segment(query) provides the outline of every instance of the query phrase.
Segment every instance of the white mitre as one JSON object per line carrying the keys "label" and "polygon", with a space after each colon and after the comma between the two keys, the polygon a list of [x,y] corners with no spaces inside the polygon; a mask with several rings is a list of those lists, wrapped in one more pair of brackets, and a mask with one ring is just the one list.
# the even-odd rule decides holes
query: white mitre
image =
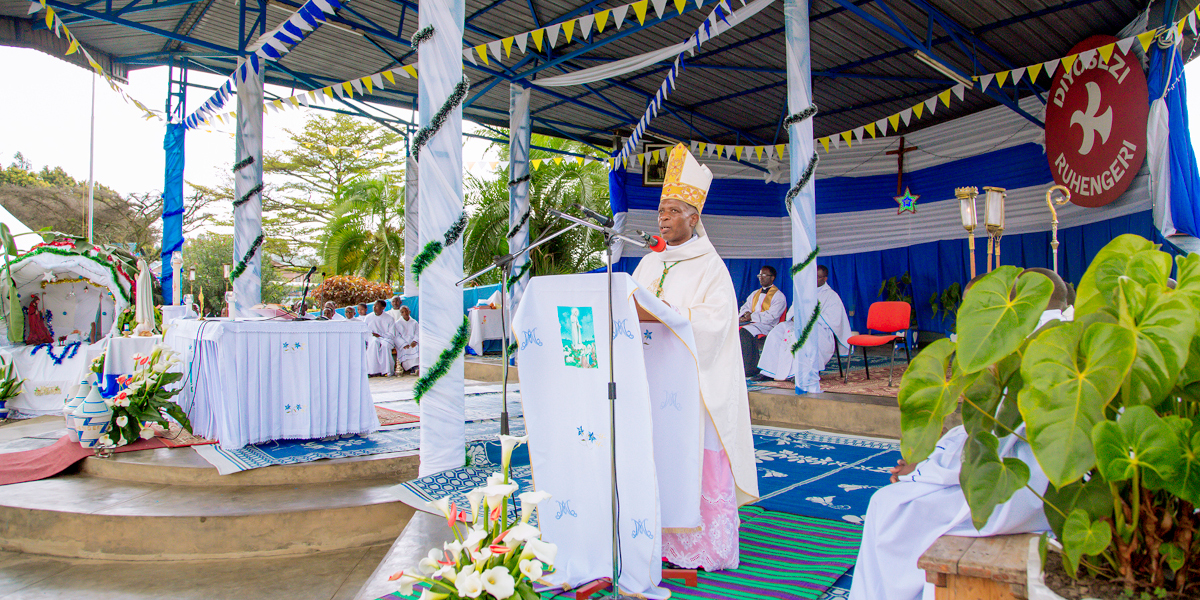
{"label": "white mitre", "polygon": [[[670,198],[675,199],[695,207],[699,213],[703,213],[703,208],[713,177],[711,170],[706,166],[699,163],[684,144],[679,143],[671,151],[660,199]],[[698,221],[696,233],[701,236],[706,236],[702,221]]]}

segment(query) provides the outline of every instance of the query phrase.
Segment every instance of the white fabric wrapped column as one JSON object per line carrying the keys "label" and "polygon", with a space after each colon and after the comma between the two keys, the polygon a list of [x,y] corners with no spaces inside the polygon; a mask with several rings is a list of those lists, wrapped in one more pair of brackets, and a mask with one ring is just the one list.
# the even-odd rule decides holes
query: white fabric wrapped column
{"label": "white fabric wrapped column", "polygon": [[[257,190],[261,190],[263,178],[262,158],[263,136],[263,80],[261,74],[255,72],[244,59],[239,62],[246,67],[247,77],[237,85],[237,127],[235,165],[242,165],[233,173],[235,201],[249,196],[247,200],[234,208],[234,227],[233,264],[236,272],[237,265],[244,259],[262,233],[261,198]],[[261,302],[261,249],[256,249],[246,262],[245,270],[234,279],[232,286],[236,298],[228,314],[232,317],[244,317],[255,316],[249,309]],[[243,165],[248,158],[254,159],[251,163]]]}
{"label": "white fabric wrapped column", "polygon": [[418,296],[418,285],[411,268],[415,256],[420,251],[418,214],[419,210],[418,181],[419,168],[416,159],[410,155],[406,160],[405,181],[405,265],[404,296],[409,297]]}
{"label": "white fabric wrapped column", "polygon": [[[510,186],[509,252],[515,252],[528,246],[529,242],[529,231],[528,216],[530,209],[529,195],[530,187],[530,172],[531,122],[529,109],[530,89],[517,84],[510,84]],[[509,287],[509,315],[513,315],[528,283],[530,273],[524,272],[518,280]],[[512,269],[513,275],[521,273],[529,259],[528,255],[522,255],[513,262]],[[511,182],[520,182],[513,186]]]}
{"label": "white fabric wrapped column", "polygon": [[[785,0],[784,11],[787,69],[788,113],[794,115],[812,106],[811,62],[808,0]],[[792,227],[792,254],[794,263],[803,262],[815,248],[815,187],[811,181],[794,197],[790,212]],[[816,260],[793,276],[795,330],[799,336],[817,308],[816,279]],[[791,184],[794,188],[803,175],[813,154],[813,120],[809,118],[789,125],[789,144]],[[817,336],[810,335],[809,340],[792,356],[796,366],[795,384],[797,393],[820,392],[819,373],[812,368],[817,347]]]}
{"label": "white fabric wrapped column", "polygon": [[[460,106],[450,112],[441,127],[418,152],[419,174],[418,198],[426,200],[421,208],[420,246],[443,239],[444,234],[454,226],[463,213],[462,170],[462,115]],[[433,26],[433,35],[418,45],[421,74],[418,83],[421,128],[428,127],[462,78],[462,43],[464,23],[464,0],[421,0],[419,4],[419,29]],[[445,374],[435,381],[421,401],[421,439],[419,472],[421,476],[463,466],[465,441],[465,412],[463,362],[459,353]],[[463,276],[462,247],[460,239],[444,249],[421,274],[420,348],[420,368],[424,375],[437,361],[440,353],[451,346],[451,340],[462,322],[462,290],[454,284]]]}

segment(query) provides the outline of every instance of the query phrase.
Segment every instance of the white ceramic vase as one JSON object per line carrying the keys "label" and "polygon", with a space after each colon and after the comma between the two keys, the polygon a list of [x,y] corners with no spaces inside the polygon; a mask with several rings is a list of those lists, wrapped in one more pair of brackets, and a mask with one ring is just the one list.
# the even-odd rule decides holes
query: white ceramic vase
{"label": "white ceramic vase", "polygon": [[98,446],[100,438],[108,432],[112,415],[112,411],[102,397],[97,387],[93,387],[88,395],[75,412],[76,424],[79,430],[80,444],[86,448],[94,448]]}
{"label": "white ceramic vase", "polygon": [[84,380],[74,388],[74,392],[67,401],[63,410],[64,418],[68,432],[69,439],[73,442],[79,442],[79,431],[75,419],[75,413],[91,391],[93,387]]}

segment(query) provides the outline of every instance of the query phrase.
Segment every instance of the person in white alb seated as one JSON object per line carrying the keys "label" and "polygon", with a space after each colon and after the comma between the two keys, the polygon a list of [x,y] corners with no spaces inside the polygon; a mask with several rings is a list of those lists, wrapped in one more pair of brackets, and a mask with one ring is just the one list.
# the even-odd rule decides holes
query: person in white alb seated
{"label": "person in white alb seated", "polygon": [[344,308],[345,315],[346,321],[358,321],[360,320],[357,315],[356,308],[353,306],[348,306]]}
{"label": "person in white alb seated", "polygon": [[745,374],[748,377],[755,375],[758,369],[759,356],[762,351],[766,336],[777,326],[787,307],[786,298],[773,283],[777,273],[773,266],[764,265],[757,276],[760,287],[751,294],[740,309],[739,321],[740,329],[739,334]]}
{"label": "person in white alb seated", "polygon": [[416,373],[419,366],[419,350],[418,346],[419,334],[419,322],[411,316],[408,306],[401,306],[399,310],[400,318],[395,320],[394,331],[395,331],[394,340],[396,351],[396,359],[404,373]]}
{"label": "person in white alb seated", "polygon": [[395,363],[392,356],[392,351],[395,347],[395,321],[384,312],[387,304],[385,300],[376,300],[374,307],[374,311],[364,319],[371,337],[368,339],[367,356],[368,376],[372,377],[388,375],[395,375]]}
{"label": "person in white alb seated", "polygon": [[387,314],[393,318],[393,320],[399,322],[401,315],[400,310],[402,306],[403,298],[397,295],[392,298],[390,302],[391,309],[387,311]]}
{"label": "person in white alb seated", "polygon": [[337,321],[345,320],[346,318],[337,312],[335,304],[333,301],[328,301],[324,303],[322,311],[322,316],[328,320]]}
{"label": "person in white alb seated", "polygon": [[[814,358],[813,368],[819,372],[825,368],[835,351],[844,356],[848,354],[849,348],[845,342],[852,335],[846,310],[838,294],[828,284],[829,270],[823,264],[817,267],[817,297],[821,311],[811,335],[817,335],[818,350]],[[793,310],[789,309],[787,318],[767,336],[758,365],[761,375],[779,381],[795,378],[795,366],[791,349],[797,338]]]}

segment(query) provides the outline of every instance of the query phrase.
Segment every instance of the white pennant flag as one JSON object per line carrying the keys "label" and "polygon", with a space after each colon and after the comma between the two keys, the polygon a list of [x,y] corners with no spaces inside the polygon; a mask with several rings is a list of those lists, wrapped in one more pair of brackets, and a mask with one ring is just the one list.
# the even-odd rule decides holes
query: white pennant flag
{"label": "white pennant flag", "polygon": [[475,53],[473,48],[466,48],[463,52],[464,59],[474,65],[479,66],[475,59],[474,56]]}
{"label": "white pennant flag", "polygon": [[529,33],[528,32],[524,32],[515,37],[516,42],[519,49],[522,54],[526,53],[526,50]]}
{"label": "white pennant flag", "polygon": [[350,82],[354,90],[360,95],[364,94],[362,86],[360,79],[355,79]]}
{"label": "white pennant flag", "polygon": [[935,96],[927,99],[924,103],[927,108],[930,115],[932,115],[935,113],[937,105],[937,97]]}
{"label": "white pennant flag", "polygon": [[864,132],[864,127],[860,126],[853,131],[854,135],[857,140],[861,142]]}
{"label": "white pennant flag", "polygon": [[487,46],[492,53],[498,61],[503,61],[502,46],[502,40],[496,40],[488,43],[487,42]]}
{"label": "white pennant flag", "polygon": [[667,0],[652,0],[656,13],[660,19],[665,15]]}
{"label": "white pennant flag", "polygon": [[31,3],[27,14],[31,15],[36,13],[41,10],[41,4],[35,1]]}
{"label": "white pennant flag", "polygon": [[384,88],[382,77],[379,73],[377,73],[370,76],[371,80],[375,88]]}
{"label": "white pennant flag", "polygon": [[1095,63],[1097,59],[1097,50],[1095,49],[1090,50],[1079,53],[1078,57],[1078,61],[1082,61],[1081,65],[1091,65]]}
{"label": "white pennant flag", "polygon": [[1117,46],[1121,51],[1123,53],[1128,53],[1131,46],[1136,40],[1136,36],[1132,36],[1117,42]]}
{"label": "white pennant flag", "polygon": [[582,16],[577,19],[577,22],[579,26],[579,36],[585,39],[589,37],[594,20],[594,14],[587,14],[589,15]]}
{"label": "white pennant flag", "polygon": [[1048,77],[1053,77],[1060,63],[1060,59],[1055,59],[1050,61],[1043,63],[1045,71]]}
{"label": "white pennant flag", "polygon": [[313,27],[306,22],[303,16],[298,13],[292,16],[289,20],[292,24],[298,28],[303,31],[309,32],[313,31]]}
{"label": "white pennant flag", "polygon": [[556,45],[561,26],[558,23],[544,28],[549,45],[552,49]]}
{"label": "white pennant flag", "polygon": [[612,13],[616,29],[619,30],[623,23],[630,5],[626,4],[612,9]]}
{"label": "white pennant flag", "polygon": [[1189,13],[1188,18],[1188,23],[1194,35],[1197,34],[1197,19],[1194,11]]}
{"label": "white pennant flag", "polygon": [[881,136],[886,136],[888,123],[886,118],[881,119],[875,123],[877,130]]}
{"label": "white pennant flag", "polygon": [[306,107],[308,107],[309,103],[308,94],[301,94],[297,96],[298,101]]}
{"label": "white pennant flag", "polygon": [[995,76],[994,74],[988,74],[981,76],[979,80],[981,85],[981,91],[986,91],[987,87],[991,83]]}
{"label": "white pennant flag", "polygon": [[964,100],[966,86],[961,83],[952,88],[954,93],[960,100]]}
{"label": "white pennant flag", "polygon": [[901,111],[900,115],[906,127],[909,125],[912,114],[912,109],[908,108],[903,111]]}
{"label": "white pennant flag", "polygon": [[1022,67],[1015,69],[1013,69],[1011,73],[1012,77],[1012,82],[1014,85],[1018,84],[1024,75],[1026,71],[1026,67]]}
{"label": "white pennant flag", "polygon": [[831,137],[835,149],[840,149],[842,137],[841,135],[835,135]]}

